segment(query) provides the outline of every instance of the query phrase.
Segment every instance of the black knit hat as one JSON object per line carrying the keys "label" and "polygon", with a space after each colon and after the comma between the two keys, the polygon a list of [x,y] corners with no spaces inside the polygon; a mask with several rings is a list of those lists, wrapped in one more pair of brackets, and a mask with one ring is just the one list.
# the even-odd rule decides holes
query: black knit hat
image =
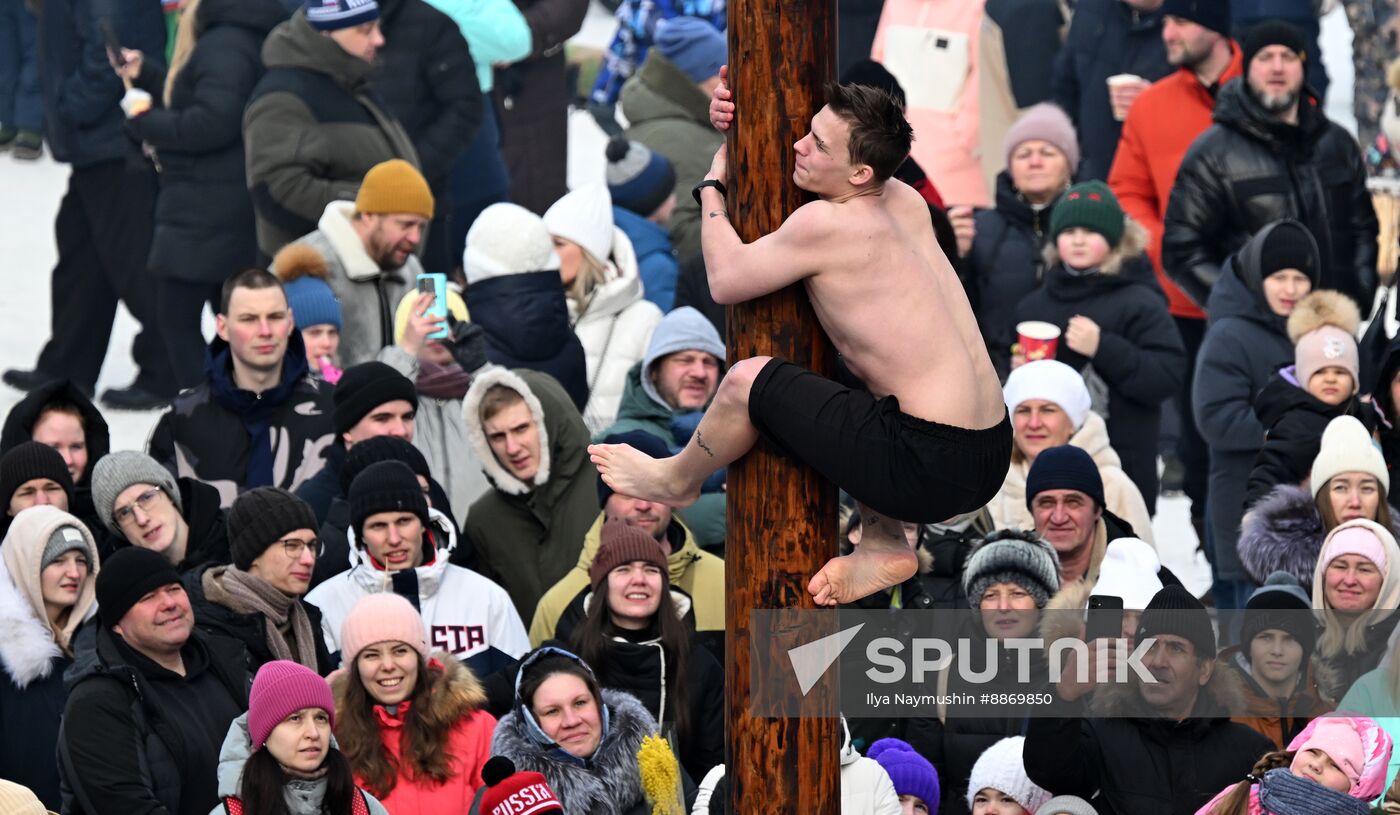
{"label": "black knit hat", "polygon": [[61,455],[54,449],[39,442],[29,441],[18,445],[0,458],[0,494],[6,506],[20,486],[29,481],[40,478],[48,478],[61,485],[67,495],[69,508],[74,504],[74,486],[66,464]]}
{"label": "black knit hat", "polygon": [[1240,642],[1244,655],[1248,660],[1250,643],[1260,632],[1271,629],[1283,630],[1295,638],[1303,648],[1303,664],[1307,663],[1315,649],[1317,634],[1316,620],[1312,612],[1311,599],[1301,587],[1296,577],[1289,573],[1280,571],[1270,574],[1263,585],[1251,594],[1246,604],[1240,631]]}
{"label": "black knit hat", "polygon": [[416,475],[431,478],[429,466],[425,457],[412,443],[393,436],[376,436],[356,443],[348,452],[340,473],[340,482],[342,494],[348,494],[350,486],[354,480],[367,466],[382,461],[400,461],[408,465]]}
{"label": "black knit hat", "polygon": [[429,522],[429,507],[416,476],[408,465],[400,461],[382,461],[367,466],[353,481],[348,492],[352,526],[359,540],[363,541],[363,522],[376,513],[401,511],[415,513],[426,528]]}
{"label": "black knit hat", "polygon": [[180,582],[180,577],[173,566],[162,554],[136,546],[120,548],[104,561],[96,579],[95,591],[101,623],[108,628],[119,623],[124,615],[147,594],[161,587]]}
{"label": "black knit hat", "polygon": [[1231,31],[1231,13],[1230,0],[1165,0],[1160,10],[1163,16],[1171,16],[1190,21],[1223,35],[1229,38]]}
{"label": "black knit hat", "polygon": [[1296,53],[1301,57],[1305,57],[1306,38],[1304,32],[1296,26],[1281,20],[1269,19],[1252,26],[1246,33],[1241,43],[1244,70],[1247,74],[1250,64],[1259,51],[1273,45],[1283,45]]}
{"label": "black knit hat", "polygon": [[234,566],[244,571],[274,543],[289,533],[301,529],[318,530],[320,525],[311,507],[304,501],[287,490],[274,487],[258,487],[242,494],[236,499],[228,513],[227,526],[231,558]]}
{"label": "black knit hat", "polygon": [[1263,237],[1263,243],[1260,249],[1260,280],[1264,279],[1283,269],[1295,269],[1307,276],[1315,289],[1320,282],[1319,251],[1316,242],[1307,227],[1295,220],[1284,220],[1274,225]]}
{"label": "black knit hat", "polygon": [[1136,642],[1158,635],[1176,635],[1194,644],[1197,658],[1212,659],[1216,656],[1216,636],[1208,613],[1201,602],[1180,585],[1170,585],[1157,592],[1142,613],[1136,635]]}
{"label": "black knit hat", "polygon": [[[604,444],[628,444],[638,451],[655,459],[666,458],[672,455],[672,451],[668,449],[664,441],[654,434],[639,429],[625,433],[611,434],[601,439],[599,443]],[[614,494],[614,490],[604,482],[600,473],[597,483],[597,487],[600,507],[605,507],[610,497]]]}
{"label": "black knit hat", "polygon": [[1081,448],[1069,444],[1044,450],[1036,457],[1026,477],[1025,496],[1028,509],[1032,506],[1034,499],[1039,493],[1053,489],[1066,489],[1079,491],[1092,498],[1100,509],[1105,506],[1103,481],[1097,465],[1089,454]]}
{"label": "black knit hat", "polygon": [[408,401],[417,410],[418,398],[414,383],[391,366],[378,361],[369,361],[351,367],[345,370],[333,393],[334,413],[334,427],[337,438],[355,426],[362,418],[381,405],[396,400]]}

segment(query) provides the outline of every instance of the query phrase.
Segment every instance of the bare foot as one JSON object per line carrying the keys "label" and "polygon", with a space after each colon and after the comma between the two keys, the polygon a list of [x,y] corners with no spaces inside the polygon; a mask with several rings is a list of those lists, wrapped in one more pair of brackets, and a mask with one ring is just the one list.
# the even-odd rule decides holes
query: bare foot
{"label": "bare foot", "polygon": [[702,482],[687,482],[676,470],[674,456],[666,459],[655,459],[626,444],[597,444],[589,446],[588,451],[604,482],[618,494],[678,507],[690,506],[698,499]]}
{"label": "bare foot", "polygon": [[817,605],[828,606],[849,603],[904,582],[914,575],[918,568],[918,557],[911,549],[894,550],[868,546],[863,543],[851,554],[831,559],[809,582],[808,589]]}

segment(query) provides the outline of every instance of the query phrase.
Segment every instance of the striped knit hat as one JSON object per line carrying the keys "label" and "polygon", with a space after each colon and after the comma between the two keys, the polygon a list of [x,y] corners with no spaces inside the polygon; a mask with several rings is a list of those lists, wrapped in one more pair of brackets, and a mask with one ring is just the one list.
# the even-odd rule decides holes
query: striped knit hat
{"label": "striped knit hat", "polygon": [[378,19],[380,15],[379,4],[374,0],[306,0],[304,7],[308,23],[314,28],[321,31],[334,31],[367,23]]}

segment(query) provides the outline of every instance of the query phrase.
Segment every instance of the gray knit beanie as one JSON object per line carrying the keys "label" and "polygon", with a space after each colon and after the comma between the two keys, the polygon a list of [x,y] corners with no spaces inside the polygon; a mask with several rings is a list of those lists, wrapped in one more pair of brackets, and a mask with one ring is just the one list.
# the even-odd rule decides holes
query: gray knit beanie
{"label": "gray knit beanie", "polygon": [[40,564],[40,571],[46,568],[68,552],[75,550],[82,551],[88,559],[89,565],[95,561],[94,551],[82,529],[70,524],[64,524],[54,529],[42,553]]}
{"label": "gray knit beanie", "polygon": [[1029,531],[1010,529],[993,532],[974,548],[967,559],[963,576],[963,583],[969,603],[976,609],[978,600],[990,585],[1001,583],[1014,583],[1022,587],[1034,598],[1037,608],[1044,609],[1051,595],[1059,591],[1060,584],[1058,555],[1051,544]]}
{"label": "gray knit beanie", "polygon": [[113,517],[114,505],[118,496],[133,484],[148,484],[161,488],[183,516],[183,509],[177,482],[170,472],[148,455],[138,451],[116,451],[102,457],[94,465],[91,484],[93,502],[97,513],[104,525],[116,535],[124,535]]}

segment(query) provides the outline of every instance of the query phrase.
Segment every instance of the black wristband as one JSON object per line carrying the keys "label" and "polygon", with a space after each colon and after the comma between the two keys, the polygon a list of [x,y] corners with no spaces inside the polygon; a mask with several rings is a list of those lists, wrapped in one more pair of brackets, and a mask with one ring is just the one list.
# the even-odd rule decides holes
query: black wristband
{"label": "black wristband", "polygon": [[717,180],[703,180],[694,186],[692,190],[692,195],[698,206],[701,206],[701,189],[708,187],[713,187],[722,195],[720,196],[727,198],[727,189],[723,183]]}

